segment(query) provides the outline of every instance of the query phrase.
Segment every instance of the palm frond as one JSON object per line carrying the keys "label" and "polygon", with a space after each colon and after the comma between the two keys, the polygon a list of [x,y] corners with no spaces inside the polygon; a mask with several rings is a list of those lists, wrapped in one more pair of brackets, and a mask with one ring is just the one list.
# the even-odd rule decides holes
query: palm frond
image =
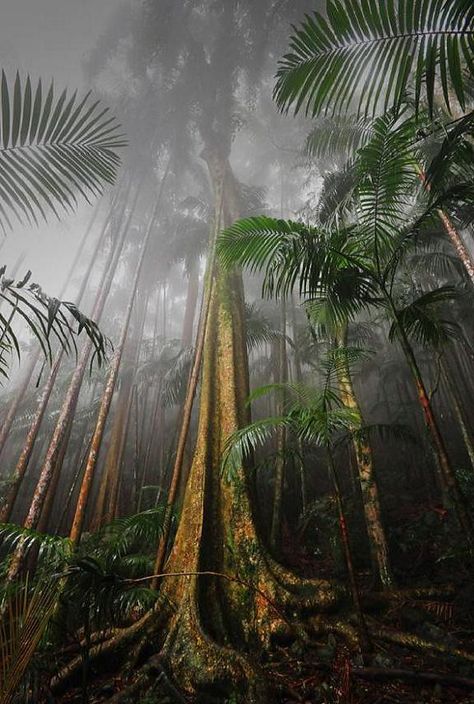
{"label": "palm frond", "polygon": [[98,328],[97,324],[82,314],[75,304],[48,296],[37,283],[31,282],[31,274],[29,270],[22,280],[16,281],[6,276],[6,267],[1,267],[0,272],[0,299],[5,310],[0,310],[0,375],[8,376],[8,357],[14,351],[20,359],[19,335],[22,326],[29,330],[38,341],[46,358],[52,362],[52,340],[56,340],[67,353],[77,350],[75,338],[84,331],[94,345],[94,355],[100,365],[105,361],[107,341]]}
{"label": "palm frond", "polygon": [[350,214],[351,207],[353,206],[353,196],[357,183],[355,164],[351,161],[344,165],[341,169],[329,173],[324,176],[322,187],[317,208],[317,215],[319,222],[326,226],[345,222]]}
{"label": "palm frond", "polygon": [[234,432],[227,438],[222,457],[222,471],[228,481],[232,480],[245,463],[257,449],[265,445],[274,435],[278,427],[288,425],[289,421],[285,416],[262,419]]}
{"label": "palm frond", "polygon": [[78,204],[77,193],[88,201],[103,192],[104,184],[113,184],[120,161],[116,151],[125,144],[115,117],[109,115],[109,110],[92,99],[90,92],[80,99],[76,92],[69,96],[66,89],[58,96],[52,83],[46,92],[40,79],[34,88],[29,75],[24,82],[17,73],[13,88],[9,84],[4,70],[1,77],[0,132],[0,224],[4,230],[12,227],[12,220],[38,224],[39,218],[46,219],[49,210],[59,217],[59,211],[72,212]]}
{"label": "palm frond", "polygon": [[280,62],[274,96],[279,107],[286,111],[292,108],[297,112],[303,108],[308,115],[354,111],[357,115],[373,113],[380,108],[399,107],[409,89],[413,87],[413,100],[417,109],[425,99],[432,113],[437,80],[441,83],[445,105],[450,109],[450,88],[463,110],[466,105],[463,66],[472,76],[474,72],[474,10],[470,0],[388,0],[362,3],[358,0],[326,0],[326,17],[316,12],[295,29],[290,41],[290,50]]}
{"label": "palm frond", "polygon": [[3,611],[0,626],[0,701],[4,704],[9,704],[13,702],[19,686],[46,629],[56,606],[60,588],[60,579],[48,579],[47,581],[39,580],[31,587],[28,580],[22,585],[15,585],[15,589],[2,606]]}
{"label": "palm frond", "polygon": [[71,552],[71,545],[69,539],[64,537],[46,534],[14,524],[0,524],[0,537],[2,540],[2,545],[9,554],[14,552],[20,545],[25,554],[33,549],[37,549],[39,561],[47,563],[51,568],[51,565],[62,565],[69,559]]}
{"label": "palm frond", "polygon": [[440,347],[451,340],[462,338],[461,328],[454,321],[442,318],[439,314],[439,308],[441,304],[455,300],[459,297],[459,291],[451,286],[444,286],[429,292],[425,293],[397,312],[397,318],[392,325],[389,332],[389,337],[392,342],[397,337],[399,325],[410,338],[411,338],[421,345],[426,346]]}
{"label": "palm frond", "polygon": [[358,153],[356,163],[357,176],[356,199],[356,210],[358,225],[358,236],[365,240],[365,245],[377,262],[385,252],[390,252],[395,238],[404,225],[415,195],[420,187],[419,170],[416,151],[413,144],[413,135],[415,131],[415,119],[410,117],[401,121],[399,115],[389,112],[373,122],[373,137]]}
{"label": "palm frond", "polygon": [[276,343],[284,340],[288,345],[292,345],[291,339],[280,330],[275,328],[269,319],[253,304],[245,304],[245,319],[246,339],[247,349],[249,352],[257,348],[266,343]]}
{"label": "palm frond", "polygon": [[154,545],[161,534],[166,507],[161,506],[126,517],[117,519],[106,525],[96,534],[92,538],[94,542],[98,541],[103,544],[108,546],[107,550],[112,556],[116,556],[120,558],[127,553],[133,545],[137,544],[142,546],[146,544]]}
{"label": "palm frond", "polygon": [[305,151],[310,157],[322,160],[330,158],[347,160],[360,148],[364,146],[372,136],[373,120],[365,117],[349,116],[338,116],[338,119],[323,117],[319,118],[306,139]]}

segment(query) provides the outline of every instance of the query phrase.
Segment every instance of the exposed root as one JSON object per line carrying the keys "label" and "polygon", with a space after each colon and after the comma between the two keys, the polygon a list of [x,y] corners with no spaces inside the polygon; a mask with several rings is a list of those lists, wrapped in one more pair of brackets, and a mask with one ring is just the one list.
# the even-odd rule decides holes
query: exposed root
{"label": "exposed root", "polygon": [[149,659],[141,669],[138,677],[129,687],[113,696],[109,701],[109,704],[134,704],[138,701],[138,696],[147,692],[154,691],[158,689],[171,696],[173,700],[179,704],[186,704],[185,700],[181,694],[169,681],[163,669],[161,656],[155,655]]}
{"label": "exposed root", "polygon": [[349,622],[335,619],[330,621],[327,617],[313,616],[307,621],[312,635],[324,635],[333,634],[341,636],[349,648],[354,652],[361,652],[361,647],[360,638],[356,627],[352,626]]}
{"label": "exposed root", "polygon": [[[105,657],[113,657],[119,659],[127,656],[127,653],[123,650],[136,640],[136,638],[142,635],[144,629],[148,629],[152,622],[155,627],[155,622],[159,616],[153,608],[137,622],[126,628],[118,629],[113,636],[108,640],[92,647],[89,653],[89,662],[92,663]],[[53,692],[62,691],[73,680],[77,677],[81,670],[83,663],[82,655],[79,655],[75,657],[57,673],[51,682],[51,688]]]}
{"label": "exposed root", "polygon": [[268,700],[263,676],[259,669],[251,664],[249,660],[228,646],[220,645],[211,640],[202,630],[198,621],[196,610],[193,605],[186,605],[174,618],[162,650],[163,661],[182,690],[192,696],[200,695],[210,692],[227,696],[233,693],[234,701],[243,704],[263,704]]}
{"label": "exposed root", "polygon": [[415,634],[397,631],[384,627],[378,625],[372,624],[370,628],[373,637],[386,642],[393,643],[416,650],[436,652],[447,656],[454,657],[474,663],[474,653],[446,645],[442,643],[423,639]]}

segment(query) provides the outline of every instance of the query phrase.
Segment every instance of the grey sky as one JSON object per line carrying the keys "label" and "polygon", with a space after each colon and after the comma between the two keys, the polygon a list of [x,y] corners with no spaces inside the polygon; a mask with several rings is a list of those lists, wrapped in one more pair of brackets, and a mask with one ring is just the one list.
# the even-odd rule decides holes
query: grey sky
{"label": "grey sky", "polygon": [[124,0],[0,0],[0,64],[10,70],[18,68],[25,72],[31,72],[33,76],[55,77],[59,83],[82,85],[81,61],[95,44],[106,25],[108,18],[115,8],[122,4]]}

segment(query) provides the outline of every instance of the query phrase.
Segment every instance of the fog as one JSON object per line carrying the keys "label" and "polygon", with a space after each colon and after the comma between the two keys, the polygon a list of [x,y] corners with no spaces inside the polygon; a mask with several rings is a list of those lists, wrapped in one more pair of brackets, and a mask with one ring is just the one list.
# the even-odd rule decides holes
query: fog
{"label": "fog", "polygon": [[[472,45],[474,14],[465,2],[445,18],[451,0],[389,0],[385,3],[314,0],[0,0],[0,483],[0,657],[6,684],[0,682],[0,704],[86,704],[110,702],[241,704],[391,701],[390,694],[353,685],[352,676],[391,682],[394,671],[427,681],[472,688],[468,670],[453,668],[458,659],[472,662],[472,592],[463,591],[472,564],[474,487],[473,362],[474,91]],[[31,626],[26,613],[30,600],[44,617]]]}

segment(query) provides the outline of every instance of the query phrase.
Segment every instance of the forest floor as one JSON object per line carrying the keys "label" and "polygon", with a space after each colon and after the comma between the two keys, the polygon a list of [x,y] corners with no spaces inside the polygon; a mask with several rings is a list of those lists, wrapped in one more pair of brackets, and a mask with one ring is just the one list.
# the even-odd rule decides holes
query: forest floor
{"label": "forest floor", "polygon": [[[291,704],[297,702],[315,704],[474,704],[474,585],[468,561],[451,563],[436,560],[431,551],[436,548],[432,534],[421,550],[419,544],[398,561],[404,568],[405,579],[398,573],[399,589],[387,599],[374,589],[369,571],[359,570],[357,576],[361,592],[363,610],[371,633],[376,634],[372,641],[372,650],[362,663],[361,655],[355,655],[338,635],[315,636],[305,643],[298,642],[274,644],[272,651],[261,662],[262,672],[269,686],[271,704]],[[91,662],[91,680],[87,698],[80,687],[71,689],[59,699],[52,700],[58,704],[104,704],[110,700],[124,704],[217,704],[225,704],[227,700],[207,694],[191,698],[179,691],[168,678],[159,660],[153,690],[147,698],[121,698],[119,693],[126,692],[134,678],[94,670]],[[309,554],[293,543],[287,532],[284,562],[297,572],[310,576],[334,578],[334,561]],[[408,635],[410,642],[396,642],[399,634]],[[436,644],[438,652],[425,645]],[[353,618],[349,613],[347,617],[354,626]],[[461,650],[468,656],[460,657]]]}
{"label": "forest floor", "polygon": [[[374,593],[365,592],[366,611],[373,633],[381,629],[389,633],[409,633],[422,640],[433,642],[446,649],[447,653],[435,653],[431,651],[403,646],[381,638],[374,638],[372,651],[364,664],[340,639],[330,635],[305,644],[297,643],[277,645],[261,666],[271,691],[271,702],[275,704],[287,704],[298,702],[309,704],[442,704],[460,703],[474,704],[474,641],[473,612],[466,613],[459,605],[459,593],[443,598],[421,599],[417,598],[397,599],[393,606],[381,612],[373,603]],[[176,691],[164,672],[160,669],[157,673],[155,688],[149,698],[135,700],[140,704],[224,704],[225,700],[209,696],[190,698]],[[97,672],[91,684],[87,704],[103,704],[131,685],[129,679]],[[85,704],[82,690],[78,688],[70,691],[61,698],[61,704]],[[472,653],[472,663],[451,654],[456,649]],[[124,699],[122,704],[134,704],[134,699]],[[466,604],[466,596],[460,602]]]}

